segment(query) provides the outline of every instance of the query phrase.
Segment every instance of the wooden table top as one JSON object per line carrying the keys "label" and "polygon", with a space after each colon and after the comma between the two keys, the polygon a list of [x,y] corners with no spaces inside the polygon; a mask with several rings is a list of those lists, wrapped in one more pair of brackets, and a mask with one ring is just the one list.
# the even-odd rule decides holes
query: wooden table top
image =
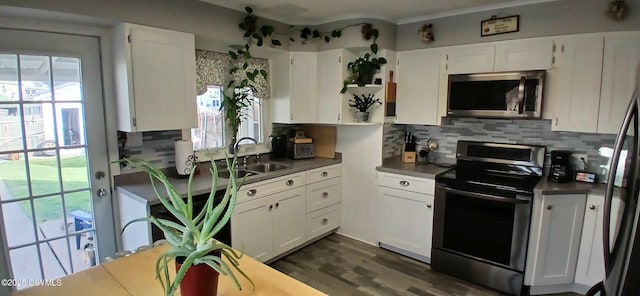
{"label": "wooden table top", "polygon": [[[63,278],[61,287],[33,287],[12,293],[16,296],[65,295],[73,296],[88,295],[130,295],[134,296],[143,295],[163,295],[162,287],[155,277],[155,262],[161,253],[168,247],[162,246],[139,252],[127,257],[105,263]],[[293,296],[303,295],[308,296],[327,295],[266,265],[251,258],[244,256],[240,261],[240,267],[254,282],[255,288],[245,279],[240,275],[238,275],[242,288],[240,292],[227,276],[219,277],[218,296],[236,296],[253,295],[260,296],[264,295]]]}

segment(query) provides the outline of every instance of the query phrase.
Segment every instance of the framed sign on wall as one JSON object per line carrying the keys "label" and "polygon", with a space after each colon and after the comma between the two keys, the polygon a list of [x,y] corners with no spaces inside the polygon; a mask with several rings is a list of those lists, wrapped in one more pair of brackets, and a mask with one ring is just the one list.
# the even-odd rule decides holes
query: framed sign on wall
{"label": "framed sign on wall", "polygon": [[519,15],[497,18],[494,16],[487,20],[481,21],[481,37],[492,35],[508,33],[515,32],[519,32]]}

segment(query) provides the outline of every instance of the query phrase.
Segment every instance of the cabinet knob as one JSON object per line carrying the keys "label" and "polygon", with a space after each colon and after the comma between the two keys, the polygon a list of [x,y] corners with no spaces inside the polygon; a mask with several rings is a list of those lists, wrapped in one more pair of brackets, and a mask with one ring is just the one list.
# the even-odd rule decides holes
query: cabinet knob
{"label": "cabinet knob", "polygon": [[327,218],[323,218],[321,221],[321,224],[327,224],[328,223],[328,219]]}
{"label": "cabinet knob", "polygon": [[400,185],[405,187],[410,185],[411,184],[407,181],[402,180],[402,181],[399,182]]}
{"label": "cabinet knob", "polygon": [[594,210],[596,209],[596,206],[595,205],[591,205],[590,204],[589,209]]}
{"label": "cabinet knob", "polygon": [[269,208],[268,208],[270,212],[273,208],[273,205],[269,205]]}
{"label": "cabinet knob", "polygon": [[323,177],[327,177],[328,176],[328,172],[324,171],[321,173],[322,178]]}
{"label": "cabinet knob", "polygon": [[247,191],[247,196],[255,196],[257,194],[257,190],[255,189],[251,189]]}
{"label": "cabinet knob", "polygon": [[559,118],[555,117],[555,126],[558,126],[558,119]]}
{"label": "cabinet knob", "polygon": [[278,201],[275,205],[276,210],[279,206],[279,202]]}
{"label": "cabinet knob", "polygon": [[327,193],[329,192],[322,192],[321,197],[323,198],[327,198],[329,194]]}
{"label": "cabinet knob", "polygon": [[546,209],[549,210],[550,210],[554,207],[551,205],[547,205]]}
{"label": "cabinet knob", "polygon": [[427,204],[427,208],[432,208],[432,205],[431,204]]}
{"label": "cabinet knob", "polygon": [[294,183],[294,181],[292,180],[287,180],[285,184],[288,186],[292,186]]}

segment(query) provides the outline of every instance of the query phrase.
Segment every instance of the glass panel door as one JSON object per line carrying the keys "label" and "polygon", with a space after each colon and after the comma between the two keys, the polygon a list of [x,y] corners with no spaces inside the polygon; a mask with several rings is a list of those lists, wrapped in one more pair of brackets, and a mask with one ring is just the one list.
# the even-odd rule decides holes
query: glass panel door
{"label": "glass panel door", "polygon": [[[103,108],[101,90],[98,40],[90,37],[24,31],[0,30],[4,46],[0,46],[0,211],[3,234],[0,238],[9,258],[5,258],[12,278],[20,280],[55,279],[91,267],[99,262],[100,254],[112,254],[115,250],[112,213],[108,194],[109,188]],[[95,197],[98,189],[106,189],[103,197]],[[94,178],[97,172],[102,172],[103,178]]]}

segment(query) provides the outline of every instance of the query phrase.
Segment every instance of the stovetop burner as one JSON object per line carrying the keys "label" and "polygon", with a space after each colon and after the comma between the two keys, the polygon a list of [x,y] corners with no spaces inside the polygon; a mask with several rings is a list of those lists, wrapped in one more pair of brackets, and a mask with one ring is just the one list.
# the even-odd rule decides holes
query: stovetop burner
{"label": "stovetop burner", "polygon": [[462,190],[499,194],[505,196],[514,196],[518,194],[533,195],[533,189],[541,178],[545,151],[545,146],[477,142],[469,141],[459,141],[457,149],[457,163],[455,169],[436,176],[436,182]]}

